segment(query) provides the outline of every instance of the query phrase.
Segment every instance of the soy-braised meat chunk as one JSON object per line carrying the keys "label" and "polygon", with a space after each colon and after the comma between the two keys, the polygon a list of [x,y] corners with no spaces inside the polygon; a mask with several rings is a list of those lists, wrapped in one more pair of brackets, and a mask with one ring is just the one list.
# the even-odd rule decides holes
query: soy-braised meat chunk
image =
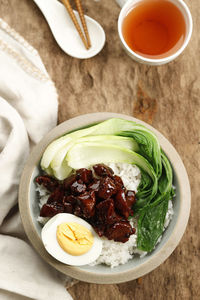
{"label": "soy-braised meat chunk", "polygon": [[75,205],[76,205],[76,198],[72,195],[68,195],[70,196],[64,196],[63,199],[64,211],[67,213],[73,213]]}
{"label": "soy-braised meat chunk", "polygon": [[87,219],[92,218],[90,217],[94,216],[95,210],[95,202],[96,204],[95,196],[95,192],[93,191],[87,192],[86,190],[86,192],[78,196],[77,197],[77,204],[80,205],[82,212],[82,216]]}
{"label": "soy-braised meat chunk", "polygon": [[135,229],[132,228],[128,220],[129,215],[133,215],[132,207],[136,200],[134,191],[128,190],[125,188],[122,180],[119,176],[115,175],[112,169],[103,164],[97,164],[93,167],[96,178],[93,174],[92,171],[85,168],[80,169],[63,181],[62,182],[48,176],[40,176],[35,179],[37,183],[44,186],[50,193],[47,203],[43,205],[39,216],[46,217],[52,217],[59,213],[69,213],[85,219],[91,224],[99,236],[105,236],[109,239],[119,242],[126,242],[129,238],[131,234],[135,233]]}
{"label": "soy-braised meat chunk", "polygon": [[98,197],[103,198],[101,199],[106,199],[110,198],[113,194],[115,194],[117,190],[116,187],[116,186],[113,180],[109,177],[104,177],[106,178],[101,178],[100,183],[100,185],[98,193]]}
{"label": "soy-braised meat chunk", "polygon": [[70,189],[70,187],[76,180],[76,175],[74,174],[70,176],[65,179],[63,183],[64,188],[66,191]]}
{"label": "soy-braised meat chunk", "polygon": [[120,189],[115,196],[115,206],[118,212],[127,219],[128,219],[129,215],[129,212],[130,210],[127,204],[127,202],[125,192],[123,189]]}
{"label": "soy-braised meat chunk", "polygon": [[82,211],[80,206],[76,206],[74,209],[73,214],[79,217],[82,217]]}
{"label": "soy-braised meat chunk", "polygon": [[58,181],[52,177],[48,176],[49,175],[46,175],[42,176],[38,176],[35,180],[39,185],[43,185],[48,191],[53,192],[59,185]]}
{"label": "soy-braised meat chunk", "polygon": [[96,207],[96,217],[97,223],[101,223],[106,224],[110,221],[112,220],[114,211],[114,203],[113,199],[108,199],[99,203]]}
{"label": "soy-braised meat chunk", "polygon": [[74,195],[77,195],[85,192],[86,190],[86,186],[83,182],[83,181],[79,179],[79,180],[74,181],[71,185],[70,187],[71,191]]}
{"label": "soy-braised meat chunk", "polygon": [[57,203],[53,202],[54,203],[48,204],[48,203],[43,205],[42,208],[40,212],[40,216],[45,217],[52,217],[57,214],[59,213],[63,213],[64,211],[64,207],[61,203]]}
{"label": "soy-braised meat chunk", "polygon": [[135,192],[131,190],[127,190],[126,195],[127,204],[129,208],[132,208],[133,205],[136,201]]}
{"label": "soy-braised meat chunk", "polygon": [[69,213],[72,214],[74,209],[73,208],[72,204],[68,202],[65,202],[64,205],[64,211],[65,213]]}
{"label": "soy-braised meat chunk", "polygon": [[112,179],[113,179],[116,186],[117,190],[124,188],[124,185],[122,180],[119,176],[115,175],[114,175]]}
{"label": "soy-braised meat chunk", "polygon": [[99,224],[93,223],[91,224],[96,232],[99,236],[100,237],[102,237],[104,234],[106,227],[106,225],[104,224]]}
{"label": "soy-braised meat chunk", "polygon": [[129,239],[130,235],[134,234],[135,233],[135,229],[131,227],[130,223],[127,221],[119,221],[115,223],[107,226],[106,230],[104,233],[106,237],[110,240],[115,240],[113,241],[125,243]]}
{"label": "soy-braised meat chunk", "polygon": [[64,193],[64,192],[61,186],[59,187],[57,187],[50,195],[47,201],[48,204],[54,203],[52,202],[58,203],[63,201]]}
{"label": "soy-braised meat chunk", "polygon": [[93,176],[92,171],[85,168],[82,168],[76,171],[76,179],[80,179],[84,182],[82,183],[90,183],[92,180]]}
{"label": "soy-braised meat chunk", "polygon": [[63,203],[67,203],[65,202],[69,203],[74,207],[75,206],[77,202],[77,198],[75,196],[71,195],[68,195],[63,198]]}
{"label": "soy-braised meat chunk", "polygon": [[107,166],[103,164],[97,164],[93,166],[93,167],[95,174],[99,176],[100,177],[105,177],[107,176],[112,177],[114,173],[112,169]]}
{"label": "soy-braised meat chunk", "polygon": [[123,218],[119,216],[118,216],[115,211],[114,208],[114,203],[113,199],[108,199],[99,203],[96,207],[96,217],[97,223],[103,224],[108,225],[106,224],[111,224]]}
{"label": "soy-braised meat chunk", "polygon": [[88,185],[88,190],[91,190],[95,192],[98,192],[100,187],[100,180],[95,178],[94,178],[92,182]]}

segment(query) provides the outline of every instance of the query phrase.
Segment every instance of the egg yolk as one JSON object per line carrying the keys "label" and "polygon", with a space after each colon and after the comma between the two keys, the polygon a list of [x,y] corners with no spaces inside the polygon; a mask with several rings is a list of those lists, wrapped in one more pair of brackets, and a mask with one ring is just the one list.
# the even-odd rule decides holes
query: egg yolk
{"label": "egg yolk", "polygon": [[89,251],[93,244],[93,236],[91,232],[85,227],[77,223],[73,222],[68,222],[70,223],[63,223],[57,226],[57,232],[56,234],[58,243],[64,251],[72,255],[76,256],[81,255]]}

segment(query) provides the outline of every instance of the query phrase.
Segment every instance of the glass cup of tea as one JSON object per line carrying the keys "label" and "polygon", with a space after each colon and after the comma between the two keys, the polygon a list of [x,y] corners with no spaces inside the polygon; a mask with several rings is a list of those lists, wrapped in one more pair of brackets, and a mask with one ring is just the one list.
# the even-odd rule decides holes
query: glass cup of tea
{"label": "glass cup of tea", "polygon": [[[118,31],[121,42],[127,53],[131,58],[141,63],[149,65],[161,65],[169,62],[173,60],[181,54],[187,45],[191,37],[193,25],[191,13],[183,0],[128,0],[122,8],[118,20]],[[116,2],[125,2],[120,0]]]}

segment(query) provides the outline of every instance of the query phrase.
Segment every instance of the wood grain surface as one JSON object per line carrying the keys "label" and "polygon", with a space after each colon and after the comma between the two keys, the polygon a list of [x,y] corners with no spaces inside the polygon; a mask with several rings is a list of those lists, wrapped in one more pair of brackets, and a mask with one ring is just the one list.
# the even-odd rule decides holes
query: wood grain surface
{"label": "wood grain surface", "polygon": [[106,45],[99,55],[87,60],[80,60],[69,57],[57,45],[42,14],[32,0],[0,0],[0,17],[16,30],[38,50],[49,73],[56,85],[59,96],[59,122],[80,114],[103,111],[118,112],[134,116],[151,124],[168,138],[178,151],[187,169],[191,185],[192,195],[192,207],[188,227],[179,245],[170,257],[158,268],[139,280],[116,285],[99,285],[84,283],[78,283],[68,290],[75,300],[100,300],[104,299],[115,300],[121,300],[176,299],[181,300],[200,299],[200,236],[199,232],[200,224],[200,107],[200,36],[199,32],[200,24],[200,0],[185,1],[191,10],[194,23],[194,31],[189,45],[180,57],[167,65],[156,67],[141,65],[131,60],[121,48],[117,31],[117,20],[120,9],[114,0],[86,0],[82,2],[87,14],[99,21],[105,30],[107,39]]}

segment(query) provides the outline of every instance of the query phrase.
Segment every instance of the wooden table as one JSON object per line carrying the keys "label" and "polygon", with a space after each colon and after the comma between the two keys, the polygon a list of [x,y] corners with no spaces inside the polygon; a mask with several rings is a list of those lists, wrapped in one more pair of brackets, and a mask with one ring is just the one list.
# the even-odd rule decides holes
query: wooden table
{"label": "wooden table", "polygon": [[100,285],[84,283],[78,283],[69,290],[75,300],[118,300],[136,299],[140,300],[157,299],[172,299],[183,300],[200,299],[200,261],[199,257],[200,245],[200,236],[199,232],[200,224],[200,133],[200,54],[199,50],[200,38],[199,32],[200,22],[200,0],[186,1],[192,12],[194,23],[193,35],[189,45],[182,55],[172,63],[158,67],[152,67],[139,64],[131,60],[121,48],[117,32],[117,20],[120,9],[114,0],[84,0],[87,14],[99,21],[105,30],[107,38],[106,44],[102,52],[96,57],[86,60],[80,60],[69,57],[58,47],[41,12],[31,0],[0,0],[0,17],[21,34],[38,50],[48,71],[55,83],[58,91],[60,104],[59,111],[59,122],[80,114],[101,111],[119,112],[134,116],[151,124],[167,137],[180,154],[187,169],[190,180],[192,192],[192,206],[190,220],[186,231],[179,245],[165,263],[139,281],[134,281],[116,285]]}

